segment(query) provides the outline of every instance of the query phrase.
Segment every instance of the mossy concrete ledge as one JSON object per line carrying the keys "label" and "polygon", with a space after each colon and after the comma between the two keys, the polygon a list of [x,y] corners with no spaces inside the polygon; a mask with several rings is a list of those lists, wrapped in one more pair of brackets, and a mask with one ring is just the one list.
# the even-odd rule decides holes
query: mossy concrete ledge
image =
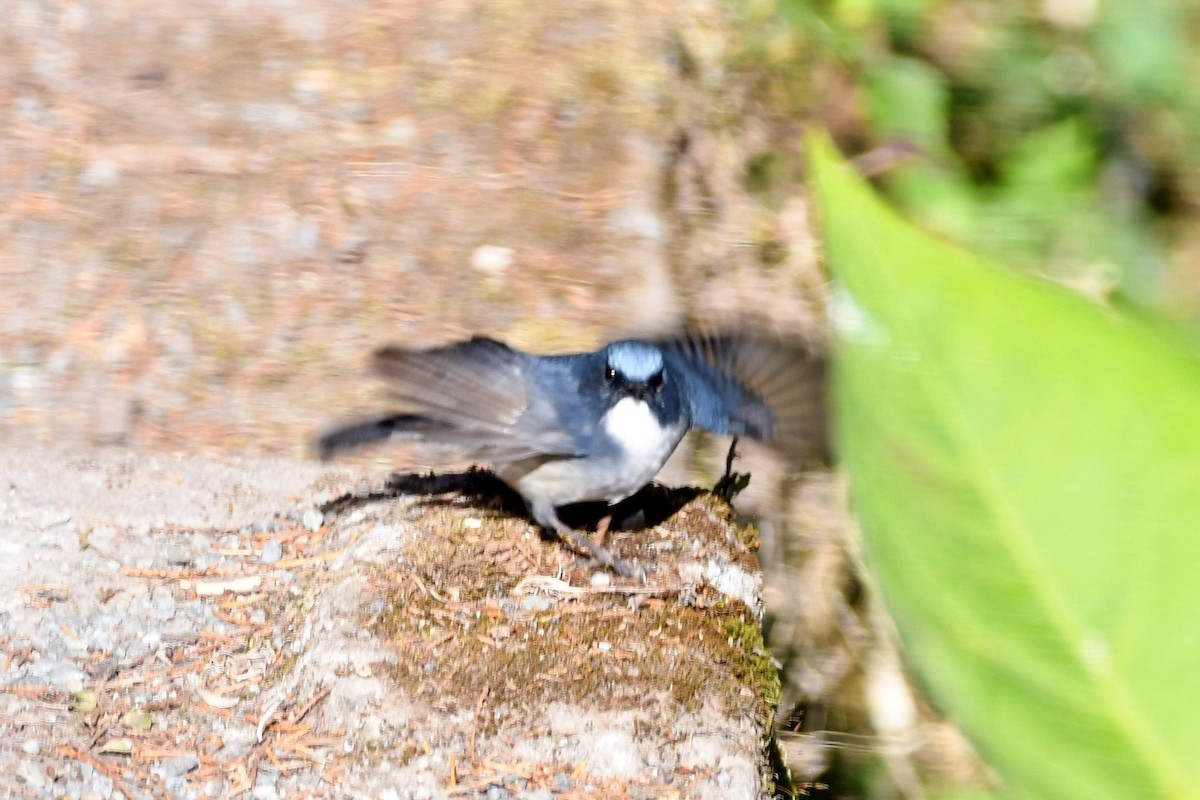
{"label": "mossy concrete ledge", "polygon": [[706,493],[653,489],[617,516],[634,518],[606,533],[607,546],[645,569],[644,582],[595,572],[488,493],[400,494],[379,471],[290,460],[147,456],[120,450],[65,451],[0,449],[0,539],[7,557],[0,562],[0,655],[8,664],[0,690],[0,793],[196,798],[218,796],[368,798],[760,798],[773,793],[769,735],[780,684],[762,641],[755,531],[735,521],[726,503]]}
{"label": "mossy concrete ledge", "polygon": [[654,489],[643,501],[658,508],[645,514],[664,521],[606,534],[612,549],[646,569],[645,580],[628,580],[593,571],[557,542],[544,540],[525,519],[478,496],[396,497],[384,492],[342,499],[329,514],[329,547],[346,551],[293,610],[299,660],[287,693],[307,697],[332,687],[321,717],[326,730],[345,732],[347,747],[357,754],[347,773],[354,790],[403,798],[482,796],[500,786],[512,796],[748,798],[771,797],[775,787],[769,755],[771,725],[779,693],[778,673],[763,645],[756,532],[737,521],[725,501],[707,493]]}

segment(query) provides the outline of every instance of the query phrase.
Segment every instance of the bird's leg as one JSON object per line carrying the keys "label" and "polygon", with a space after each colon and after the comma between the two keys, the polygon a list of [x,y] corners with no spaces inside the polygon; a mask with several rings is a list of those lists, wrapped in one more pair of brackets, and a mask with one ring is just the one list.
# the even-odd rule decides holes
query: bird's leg
{"label": "bird's leg", "polygon": [[563,541],[572,545],[578,550],[590,556],[593,563],[610,568],[621,577],[642,577],[641,571],[632,565],[615,557],[611,551],[565,524],[558,518],[556,510],[551,506],[532,506],[530,510],[535,521],[544,528],[551,530]]}
{"label": "bird's leg", "polygon": [[601,545],[605,543],[608,534],[612,523],[613,517],[611,512],[599,520],[596,527],[595,542]]}
{"label": "bird's leg", "polygon": [[725,473],[713,488],[713,493],[729,501],[747,487],[749,481],[749,474],[733,473],[733,462],[738,455],[736,448],[739,440],[735,435],[732,439],[725,463]]}

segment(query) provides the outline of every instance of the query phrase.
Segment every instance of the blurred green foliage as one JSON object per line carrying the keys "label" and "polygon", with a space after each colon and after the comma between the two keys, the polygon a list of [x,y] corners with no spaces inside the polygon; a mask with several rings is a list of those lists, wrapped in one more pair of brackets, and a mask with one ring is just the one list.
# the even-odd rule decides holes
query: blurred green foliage
{"label": "blurred green foliage", "polygon": [[918,230],[877,198],[820,134],[809,137],[811,184],[829,269],[839,279],[831,316],[835,343],[831,400],[840,464],[847,474],[873,580],[894,616],[907,658],[939,707],[961,724],[1002,778],[1006,796],[1028,798],[1194,798],[1200,770],[1200,675],[1187,668],[1200,656],[1200,640],[1175,635],[1200,614],[1193,567],[1200,558],[1200,542],[1193,529],[1200,502],[1192,484],[1200,445],[1200,360],[1164,332],[1042,281],[1032,281]]}
{"label": "blurred green foliage", "polygon": [[[1200,55],[1200,3],[1165,0],[1050,0],[1014,3],[983,0],[743,0],[743,42],[738,68],[754,78],[759,102],[779,119],[815,119],[829,127],[847,152],[870,153],[859,165],[875,174],[896,203],[928,227],[985,254],[1102,297],[1113,292],[1140,305],[1158,307],[1196,323],[1200,320],[1200,137],[1200,82],[1194,79]],[[764,156],[758,154],[749,185],[760,188]]]}

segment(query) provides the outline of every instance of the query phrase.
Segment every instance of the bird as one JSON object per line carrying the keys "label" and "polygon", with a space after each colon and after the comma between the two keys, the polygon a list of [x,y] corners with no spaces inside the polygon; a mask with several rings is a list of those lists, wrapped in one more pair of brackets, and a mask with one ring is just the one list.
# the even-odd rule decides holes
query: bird
{"label": "bird", "polygon": [[589,555],[595,563],[627,577],[636,572],[607,549],[561,521],[559,508],[588,501],[621,502],[650,483],[691,428],[734,437],[730,458],[739,436],[771,443],[793,461],[824,460],[828,455],[825,397],[826,358],[814,346],[750,332],[684,332],[662,338],[629,338],[612,341],[592,352],[543,355],[523,351],[483,335],[436,347],[385,346],[373,353],[373,370],[387,382],[399,410],[332,429],[316,441],[320,458],[387,440],[405,440],[455,447],[476,462],[489,464],[496,475],[523,498],[532,521]]}

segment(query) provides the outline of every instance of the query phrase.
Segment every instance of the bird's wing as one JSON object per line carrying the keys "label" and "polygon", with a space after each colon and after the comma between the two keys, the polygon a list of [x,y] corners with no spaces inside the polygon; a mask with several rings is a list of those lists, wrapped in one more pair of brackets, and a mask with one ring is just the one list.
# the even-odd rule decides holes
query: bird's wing
{"label": "bird's wing", "polygon": [[486,337],[475,337],[467,341],[447,346],[419,349],[389,346],[376,351],[373,360],[374,371],[387,381],[390,394],[404,411],[331,431],[320,439],[319,448],[325,453],[391,438],[410,439],[467,449],[473,457],[494,461],[505,461],[540,455],[576,455],[579,445],[545,408],[545,404],[530,391],[529,374],[534,357]]}
{"label": "bird's wing", "polygon": [[373,370],[387,381],[389,395],[408,409],[455,426],[505,433],[510,431],[530,404],[524,376],[526,355],[490,338],[478,336],[466,341],[441,347],[413,349],[393,345],[384,347],[375,352],[372,361]]}
{"label": "bird's wing", "polygon": [[695,426],[719,434],[747,436],[770,443],[794,457],[805,459],[825,459],[828,455],[826,402],[826,359],[803,343],[746,334],[688,334],[658,342],[672,373],[678,375],[684,384],[684,395]]}

